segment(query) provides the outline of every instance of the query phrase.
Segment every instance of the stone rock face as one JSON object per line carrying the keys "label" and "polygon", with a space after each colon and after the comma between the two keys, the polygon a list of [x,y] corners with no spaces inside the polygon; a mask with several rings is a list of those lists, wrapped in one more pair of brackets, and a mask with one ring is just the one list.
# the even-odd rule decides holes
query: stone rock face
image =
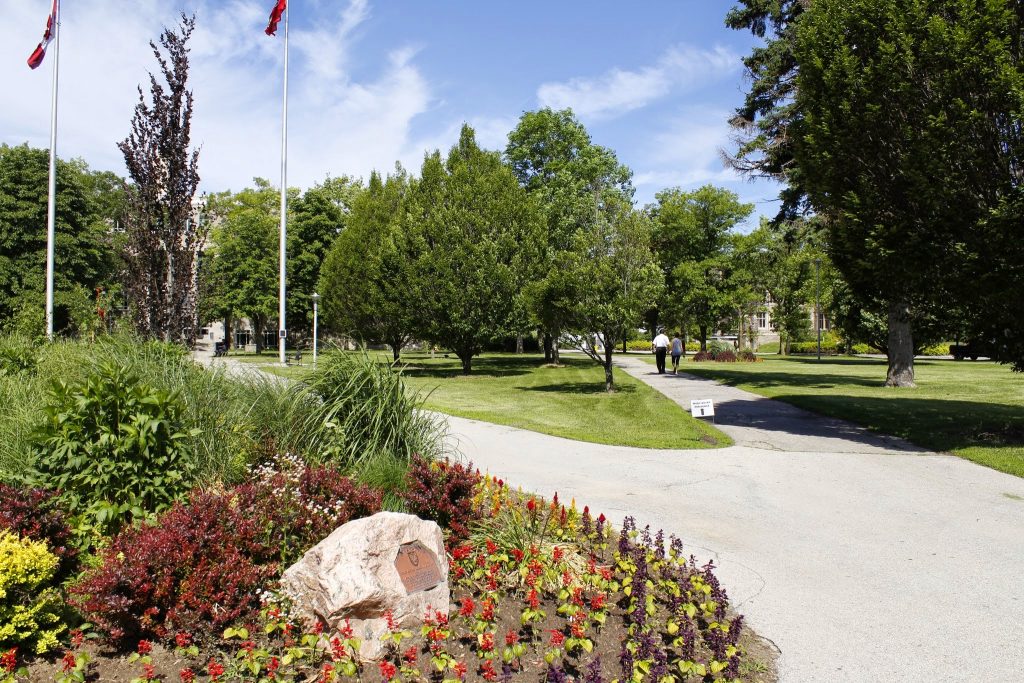
{"label": "stone rock face", "polygon": [[[281,582],[282,589],[293,601],[294,615],[309,626],[319,621],[335,631],[347,618],[361,642],[360,657],[377,660],[384,652],[380,637],[388,631],[383,615],[388,610],[403,628],[414,628],[421,624],[428,607],[448,613],[450,602],[447,559],[440,527],[435,523],[407,514],[381,512],[372,516],[347,523],[338,528],[284,572]],[[401,564],[406,580],[414,589],[410,595],[396,565],[399,553],[418,548],[411,559],[421,573],[413,577],[409,573],[410,562],[404,556]],[[433,572],[434,555],[441,581],[427,590],[415,590],[416,586],[434,583],[423,579],[423,572]],[[413,545],[417,540],[424,548]]]}

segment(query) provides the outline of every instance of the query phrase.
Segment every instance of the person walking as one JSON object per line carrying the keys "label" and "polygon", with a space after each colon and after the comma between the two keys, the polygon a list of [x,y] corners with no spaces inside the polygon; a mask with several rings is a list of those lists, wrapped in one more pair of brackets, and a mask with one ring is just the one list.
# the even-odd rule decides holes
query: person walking
{"label": "person walking", "polygon": [[654,339],[652,343],[652,349],[656,356],[656,362],[658,373],[665,374],[665,364],[666,356],[670,342],[668,338],[663,331],[659,331],[658,335]]}
{"label": "person walking", "polygon": [[676,333],[671,341],[671,355],[673,371],[673,374],[678,374],[678,368],[681,356],[683,352],[683,343],[678,333]]}

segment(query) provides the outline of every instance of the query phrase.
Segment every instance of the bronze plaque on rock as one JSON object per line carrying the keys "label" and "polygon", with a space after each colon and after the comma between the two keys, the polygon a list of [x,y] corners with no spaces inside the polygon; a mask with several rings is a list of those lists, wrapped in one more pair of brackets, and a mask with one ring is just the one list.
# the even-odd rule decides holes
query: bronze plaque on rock
{"label": "bronze plaque on rock", "polygon": [[395,562],[395,567],[406,590],[407,594],[428,590],[438,585],[443,580],[436,554],[419,541],[400,545]]}

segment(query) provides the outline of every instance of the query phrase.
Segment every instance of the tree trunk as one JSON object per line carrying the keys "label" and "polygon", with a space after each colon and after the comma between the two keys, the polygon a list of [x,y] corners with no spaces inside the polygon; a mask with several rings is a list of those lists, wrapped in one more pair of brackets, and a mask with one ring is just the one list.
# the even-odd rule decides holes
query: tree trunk
{"label": "tree trunk", "polygon": [[700,350],[703,352],[707,352],[707,336],[708,326],[703,325],[699,327],[700,341]]}
{"label": "tree trunk", "polygon": [[224,326],[224,335],[225,353],[234,346],[234,341],[232,338],[231,328],[232,324],[232,318],[230,315],[226,315],[223,320]]}
{"label": "tree trunk", "polygon": [[252,321],[255,340],[256,351],[257,355],[261,355],[263,351],[263,340],[264,324],[258,320],[260,319],[255,317]]}
{"label": "tree trunk", "polygon": [[611,344],[606,343],[604,346],[604,351],[605,357],[604,366],[606,382],[606,391],[610,393],[615,391],[613,376],[613,371],[612,356],[613,352]]}
{"label": "tree trunk", "polygon": [[400,343],[394,343],[393,341],[391,345],[393,353],[393,361],[397,363],[400,359],[400,355],[402,346]]}
{"label": "tree trunk", "polygon": [[543,343],[544,355],[545,363],[552,363],[552,349],[551,336],[547,332],[543,332]]}
{"label": "tree trunk", "polygon": [[890,304],[888,319],[888,370],[885,386],[912,388],[916,386],[914,379],[914,352],[909,304],[905,301],[897,299]]}
{"label": "tree trunk", "polygon": [[628,352],[628,343],[626,339],[623,339],[622,346],[623,350],[623,354],[629,353]]}
{"label": "tree trunk", "polygon": [[560,357],[558,341],[561,332],[556,328],[551,336],[551,363],[558,366],[560,363]]}
{"label": "tree trunk", "polygon": [[685,358],[687,354],[687,335],[685,330],[681,330],[682,352],[682,356]]}
{"label": "tree trunk", "polygon": [[465,376],[471,374],[471,366],[473,353],[469,352],[461,352],[457,354],[461,361],[462,365],[462,372]]}
{"label": "tree trunk", "polygon": [[516,334],[516,344],[515,353],[520,355],[524,353],[524,340],[522,332]]}

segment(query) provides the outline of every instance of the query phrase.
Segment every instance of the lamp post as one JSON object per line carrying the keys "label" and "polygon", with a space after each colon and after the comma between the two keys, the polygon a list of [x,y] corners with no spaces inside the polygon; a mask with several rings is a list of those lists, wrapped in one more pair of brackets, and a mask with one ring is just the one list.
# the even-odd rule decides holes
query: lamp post
{"label": "lamp post", "polygon": [[821,358],[821,334],[820,297],[820,257],[814,260],[816,272],[815,316],[815,323],[817,331],[817,361],[820,362]]}
{"label": "lamp post", "polygon": [[318,346],[318,302],[320,298],[319,294],[314,292],[311,296],[313,304],[313,368],[316,369]]}

